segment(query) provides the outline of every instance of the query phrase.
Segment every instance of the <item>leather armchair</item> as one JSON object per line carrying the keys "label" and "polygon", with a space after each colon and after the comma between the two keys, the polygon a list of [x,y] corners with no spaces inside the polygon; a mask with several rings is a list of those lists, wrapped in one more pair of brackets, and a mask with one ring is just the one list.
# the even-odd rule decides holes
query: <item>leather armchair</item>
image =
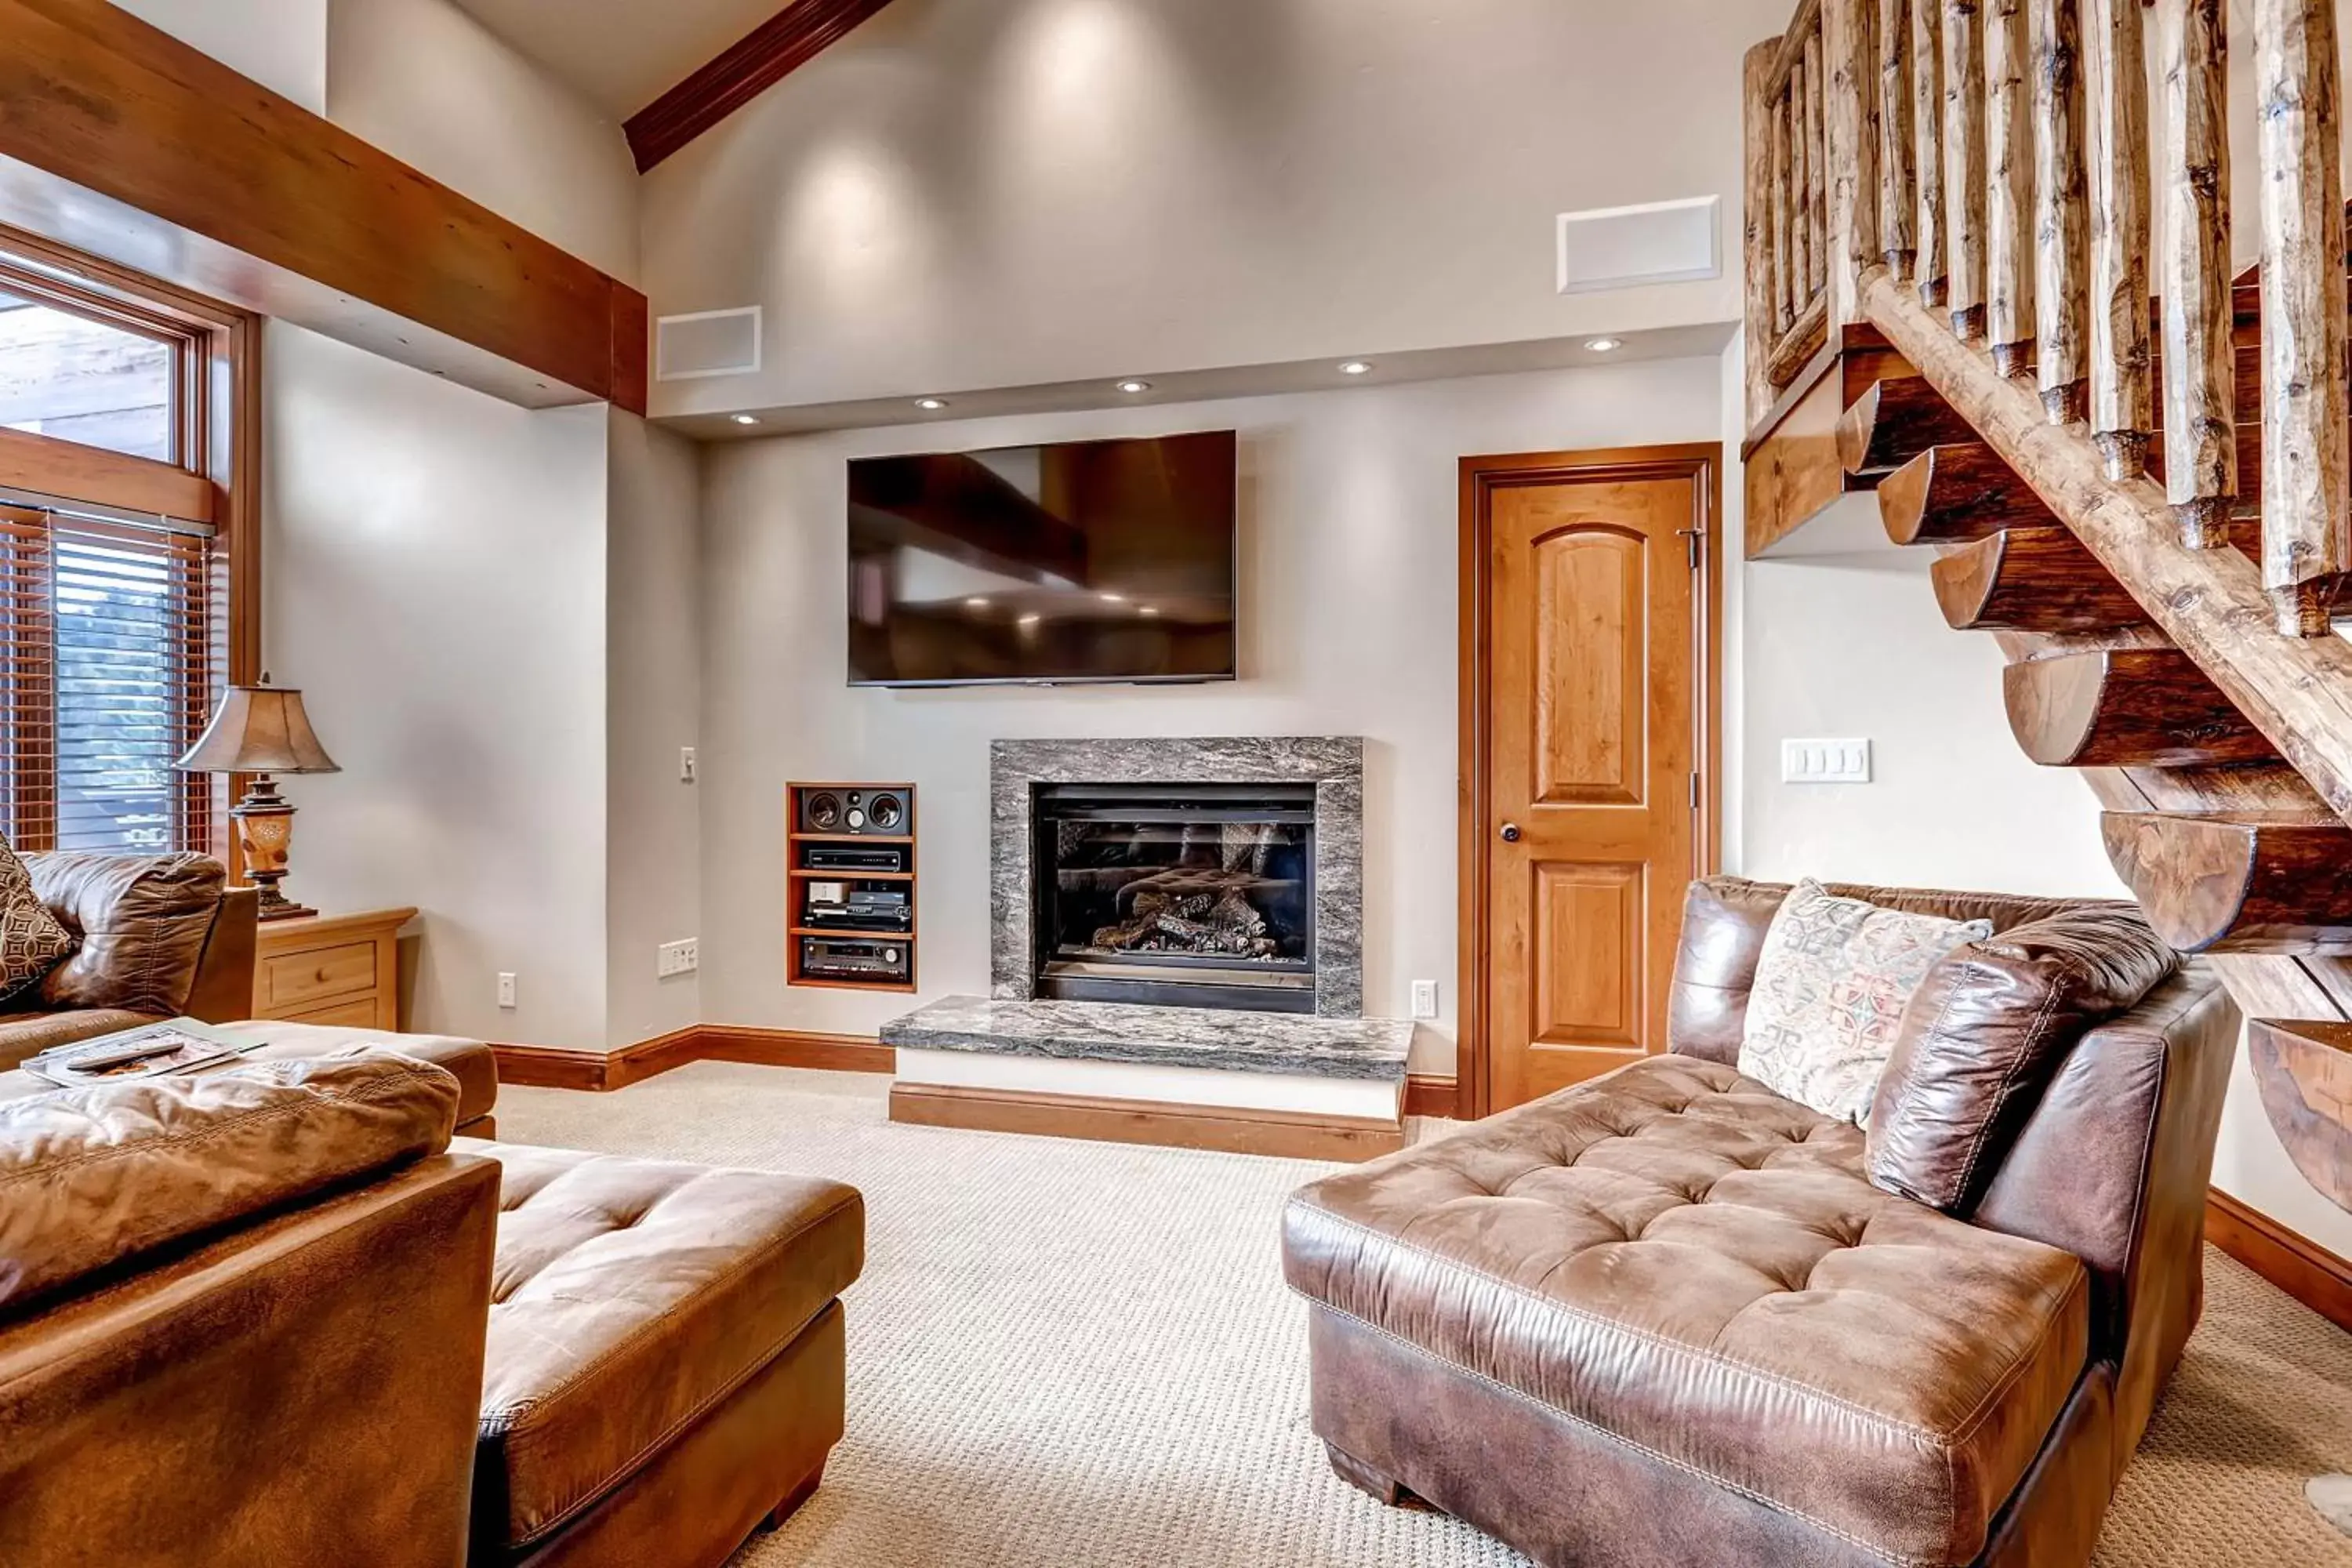
{"label": "leather armchair", "polygon": [[494,1161],[446,1153],[459,1097],[456,1079],[425,1062],[373,1054],[270,1063],[204,1077],[76,1089],[0,1105],[0,1560],[16,1568],[221,1568],[341,1563],[381,1568],[457,1568],[465,1562],[469,1479],[482,1376],[499,1173]]}

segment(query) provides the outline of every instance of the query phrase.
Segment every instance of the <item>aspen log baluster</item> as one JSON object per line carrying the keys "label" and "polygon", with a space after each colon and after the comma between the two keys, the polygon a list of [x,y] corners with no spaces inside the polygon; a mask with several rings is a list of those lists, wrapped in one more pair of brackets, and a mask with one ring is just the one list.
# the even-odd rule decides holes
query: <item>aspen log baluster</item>
{"label": "aspen log baluster", "polygon": [[1807,220],[1807,300],[1823,289],[1828,278],[1827,193],[1829,183],[1825,163],[1826,139],[1824,135],[1826,81],[1818,21],[1805,38],[1803,56],[1806,88],[1806,158],[1805,210]]}
{"label": "aspen log baluster", "polygon": [[2352,524],[2347,524],[2347,279],[2334,0],[2255,0],[2255,68],[2261,164],[2263,433],[2263,575],[2284,636],[2327,636],[2336,592],[2352,561]]}
{"label": "aspen log baluster", "polygon": [[1898,279],[1911,279],[1917,256],[1916,220],[1917,198],[1912,68],[1911,0],[1878,0],[1876,41],[1879,58],[1879,235],[1881,257]]}
{"label": "aspen log baluster", "polygon": [[1769,410],[1776,395],[1769,372],[1769,358],[1780,329],[1778,287],[1770,223],[1772,206],[1771,112],[1769,92],[1772,67],[1779,52],[1779,41],[1773,38],[1750,48],[1744,60],[1744,212],[1743,237],[1746,340],[1744,351],[1748,422],[1752,426]]}
{"label": "aspen log baluster", "polygon": [[2230,147],[2227,128],[2227,36],[2224,0],[2158,0],[2168,152],[2161,268],[2166,486],[2183,540],[2192,548],[2226,548],[2230,520],[2240,486],[2235,424]]}
{"label": "aspen log baluster", "polygon": [[1877,0],[1830,0],[1823,9],[1822,37],[1827,73],[1826,123],[1825,253],[1831,270],[1827,283],[1828,322],[1840,328],[1861,320],[1860,280],[1864,271],[1879,263],[1881,253],[1881,123]]}
{"label": "aspen log baluster", "polygon": [[2027,0],[1988,0],[1983,17],[1985,68],[1990,100],[1986,130],[1988,190],[1987,211],[1987,331],[1995,368],[2003,376],[2017,376],[2030,369],[2033,360],[2035,264],[2032,241],[2034,159],[2028,52]]}
{"label": "aspen log baluster", "polygon": [[1944,139],[1948,306],[1955,333],[1965,342],[1981,340],[1985,328],[1985,77],[1979,0],[1942,0],[1944,28]]}
{"label": "aspen log baluster", "polygon": [[2077,0],[2030,0],[2034,89],[2036,309],[2038,379],[2045,409],[2053,424],[2078,422],[2086,416],[2088,208]]}
{"label": "aspen log baluster", "polygon": [[1811,167],[1811,154],[1810,89],[1801,50],[1790,76],[1791,174],[1790,180],[1792,309],[1801,315],[1812,294]]}
{"label": "aspen log baluster", "polygon": [[2091,426],[2111,479],[2122,480],[2143,474],[2153,416],[2151,391],[2150,297],[2147,257],[2149,240],[2149,164],[2143,0],[2084,0],[2090,161],[2091,254]]}
{"label": "aspen log baluster", "polygon": [[1917,194],[1915,277],[1921,303],[1933,310],[1946,305],[1948,293],[1948,260],[1947,257],[1943,143],[1943,0],[1912,0],[1913,75]]}
{"label": "aspen log baluster", "polygon": [[1790,184],[1794,161],[1790,142],[1790,96],[1785,88],[1775,97],[1771,112],[1771,198],[1773,292],[1777,306],[1775,337],[1787,332],[1794,321],[1800,307],[1794,267],[1793,205]]}

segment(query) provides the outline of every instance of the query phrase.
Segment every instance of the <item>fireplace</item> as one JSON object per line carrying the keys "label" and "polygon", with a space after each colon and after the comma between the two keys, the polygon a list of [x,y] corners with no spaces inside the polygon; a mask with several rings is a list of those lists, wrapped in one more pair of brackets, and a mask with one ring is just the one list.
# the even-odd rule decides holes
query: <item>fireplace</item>
{"label": "fireplace", "polygon": [[1313,1013],[1316,1009],[1316,801],[1312,784],[1042,784],[1034,787],[1032,865],[1036,995],[1050,998]]}

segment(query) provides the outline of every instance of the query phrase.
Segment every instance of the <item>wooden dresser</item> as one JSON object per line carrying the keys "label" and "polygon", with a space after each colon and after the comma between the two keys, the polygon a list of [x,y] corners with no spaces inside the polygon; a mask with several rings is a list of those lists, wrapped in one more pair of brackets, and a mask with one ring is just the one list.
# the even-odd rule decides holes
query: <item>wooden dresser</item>
{"label": "wooden dresser", "polygon": [[256,1018],[399,1030],[397,932],[417,911],[413,909],[394,909],[265,922],[259,927],[254,1012]]}

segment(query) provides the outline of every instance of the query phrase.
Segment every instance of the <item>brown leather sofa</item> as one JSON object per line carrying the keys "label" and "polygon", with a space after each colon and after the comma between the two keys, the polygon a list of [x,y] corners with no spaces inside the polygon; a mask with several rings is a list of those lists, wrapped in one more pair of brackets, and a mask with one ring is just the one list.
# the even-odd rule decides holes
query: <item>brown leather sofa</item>
{"label": "brown leather sofa", "polygon": [[436,1064],[382,1049],[303,1054],[285,1054],[208,1075],[0,1099],[0,1561],[14,1568],[249,1568],[255,1564],[361,1563],[384,1568],[717,1568],[753,1530],[785,1517],[814,1489],[843,1426],[845,1355],[839,1293],[863,1268],[863,1205],[856,1190],[831,1182],[495,1144],[450,1136],[480,1090]]}
{"label": "brown leather sofa", "polygon": [[[1785,888],[1717,878],[1689,891],[1664,1054],[1301,1190],[1285,1215],[1285,1272],[1309,1301],[1313,1423],[1339,1474],[1389,1503],[1424,1500],[1548,1563],[2060,1568],[2088,1561],[2109,1498],[2200,1310],[2202,1206],[2239,1014],[2209,970],[2163,951],[2130,906],[1843,888],[1874,902],[1992,921],[1997,935],[1949,961],[1965,987],[1908,1013],[1889,1079],[1908,1058],[1911,1100],[1891,1108],[1885,1083],[1872,1120],[1880,1142],[1781,1098],[1734,1070],[1758,953]],[[1963,1143],[1969,1173],[1944,1211],[1886,1189],[1907,1153],[1889,1128],[1955,1126],[1990,1107]],[[2031,1029],[2043,1054],[1981,1071]],[[2035,984],[2061,981],[2031,1008]]]}
{"label": "brown leather sofa", "polygon": [[257,905],[255,889],[229,889],[220,862],[201,855],[129,856],[82,852],[36,852],[23,856],[36,892],[80,945],[27,994],[10,998],[11,1011],[0,1015],[0,1069],[51,1047],[183,1015],[216,1022],[247,1018],[253,1011]]}

